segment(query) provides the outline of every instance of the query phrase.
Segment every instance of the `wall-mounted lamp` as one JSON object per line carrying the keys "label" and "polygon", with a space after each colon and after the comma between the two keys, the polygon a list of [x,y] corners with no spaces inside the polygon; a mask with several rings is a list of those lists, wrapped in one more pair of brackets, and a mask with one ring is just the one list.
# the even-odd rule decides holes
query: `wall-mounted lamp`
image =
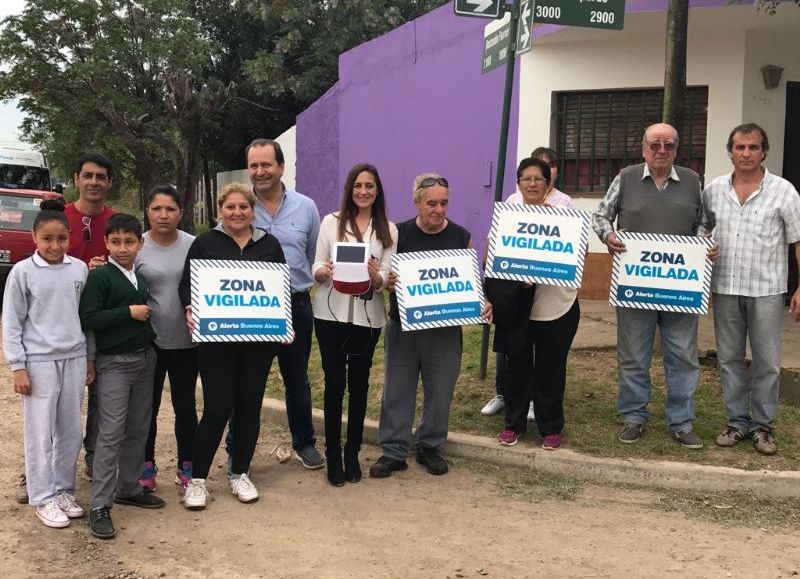
{"label": "wall-mounted lamp", "polygon": [[768,90],[777,88],[779,86],[782,73],[784,69],[778,66],[769,64],[762,67],[761,71],[764,88]]}

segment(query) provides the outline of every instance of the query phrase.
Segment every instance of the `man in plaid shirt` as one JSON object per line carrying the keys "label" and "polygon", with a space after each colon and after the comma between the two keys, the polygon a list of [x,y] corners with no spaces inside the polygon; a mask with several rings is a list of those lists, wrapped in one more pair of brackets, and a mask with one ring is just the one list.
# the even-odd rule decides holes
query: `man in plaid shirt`
{"label": "man in plaid shirt", "polygon": [[[800,241],[800,196],[790,182],[772,174],[762,165],[769,149],[769,139],[764,129],[752,122],[735,127],[728,136],[727,149],[734,167],[733,172],[719,177],[710,183],[702,193],[710,228],[714,228],[714,236],[721,246],[712,279],[713,305],[716,342],[728,423],[726,429],[715,440],[719,446],[730,447],[750,437],[757,451],[771,456],[777,451],[772,425],[777,412],[779,389],[781,334],[788,269],[788,244]],[[791,298],[790,310],[796,321],[800,321],[800,288]],[[746,342],[749,336],[752,353],[752,380],[748,379],[745,360]],[[795,258],[800,264],[800,244],[795,245]]]}

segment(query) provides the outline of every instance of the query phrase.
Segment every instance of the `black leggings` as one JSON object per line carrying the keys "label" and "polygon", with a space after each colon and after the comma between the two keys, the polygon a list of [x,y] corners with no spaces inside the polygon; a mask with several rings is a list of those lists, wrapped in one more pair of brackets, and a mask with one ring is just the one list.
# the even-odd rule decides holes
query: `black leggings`
{"label": "black leggings", "polygon": [[325,431],[327,452],[332,455],[341,454],[341,437],[343,400],[345,387],[349,393],[347,437],[346,447],[357,453],[361,447],[369,384],[369,376],[375,348],[381,332],[380,328],[373,328],[315,318],[316,335],[320,350],[325,378],[324,403]]}
{"label": "black leggings", "polygon": [[525,349],[508,359],[509,380],[506,387],[505,402],[506,428],[514,431],[519,434],[526,432],[527,426],[526,417],[528,408],[530,383],[533,383],[533,399],[538,429],[541,435],[560,434],[564,425],[563,401],[565,388],[567,359],[572,342],[576,333],[580,317],[579,305],[577,298],[569,311],[560,318],[550,321],[529,321]]}
{"label": "black leggings", "polygon": [[157,419],[161,402],[165,378],[169,376],[171,400],[175,418],[174,428],[177,447],[177,467],[181,470],[183,462],[192,460],[192,445],[197,426],[196,399],[195,393],[198,370],[197,348],[181,349],[163,349],[154,347],[157,355],[154,382],[152,417],[149,435],[145,449],[145,460],[155,462],[155,442],[157,434]]}
{"label": "black leggings", "polygon": [[197,478],[207,478],[213,459],[221,441],[224,430],[232,412],[237,415],[233,425],[232,472],[236,474],[247,473],[259,435],[261,407],[267,379],[272,362],[278,351],[279,345],[272,343],[250,342],[234,343],[205,343],[198,346],[199,369],[202,382],[204,401],[204,410],[195,435],[192,454],[193,476]]}

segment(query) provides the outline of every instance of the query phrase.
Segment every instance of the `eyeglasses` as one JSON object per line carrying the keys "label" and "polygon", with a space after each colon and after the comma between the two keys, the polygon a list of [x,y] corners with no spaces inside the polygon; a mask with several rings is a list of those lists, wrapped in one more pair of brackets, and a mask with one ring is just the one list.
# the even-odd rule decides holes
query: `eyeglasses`
{"label": "eyeglasses", "polygon": [[530,183],[543,184],[547,182],[546,178],[540,177],[525,177],[519,179],[519,183],[530,184]]}
{"label": "eyeglasses", "polygon": [[671,141],[653,141],[646,143],[651,152],[656,153],[663,148],[667,152],[674,151],[676,147],[676,143]]}
{"label": "eyeglasses", "polygon": [[418,189],[421,189],[437,185],[439,185],[449,189],[449,185],[447,179],[443,177],[426,177],[420,181]]}
{"label": "eyeglasses", "polygon": [[91,227],[92,217],[88,216],[83,216],[82,219],[83,229],[82,231],[83,239],[87,241],[91,241],[92,237]]}

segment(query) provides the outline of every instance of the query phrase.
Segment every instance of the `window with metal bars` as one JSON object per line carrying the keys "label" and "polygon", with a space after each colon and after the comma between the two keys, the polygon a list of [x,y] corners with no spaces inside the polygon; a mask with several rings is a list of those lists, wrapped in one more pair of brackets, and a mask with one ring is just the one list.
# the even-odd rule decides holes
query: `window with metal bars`
{"label": "window with metal bars", "polygon": [[[626,166],[642,162],[641,143],[646,126],[662,121],[663,89],[630,89],[555,93],[552,141],[561,155],[557,187],[566,193],[576,195],[603,195],[619,171]],[[703,178],[705,164],[708,87],[688,87],[685,114],[683,127],[679,127],[679,149],[675,163],[695,170]]]}

